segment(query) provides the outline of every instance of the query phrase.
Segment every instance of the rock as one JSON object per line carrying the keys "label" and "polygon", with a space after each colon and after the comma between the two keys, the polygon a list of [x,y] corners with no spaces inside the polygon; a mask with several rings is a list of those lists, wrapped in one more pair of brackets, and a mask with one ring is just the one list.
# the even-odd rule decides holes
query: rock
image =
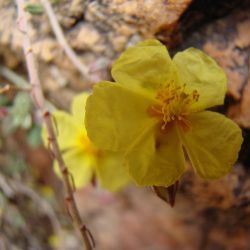
{"label": "rock", "polygon": [[[52,5],[54,11],[64,33],[66,39],[71,47],[77,51],[77,55],[84,65],[94,65],[99,58],[105,58],[105,60],[111,62],[128,46],[130,46],[143,39],[152,37],[158,32],[162,30],[167,31],[171,33],[175,31],[175,26],[180,16],[185,10],[191,2],[191,0],[180,0],[174,1],[156,0],[144,1],[140,0],[136,1],[115,0],[93,1],[87,1],[79,0],[69,1],[63,0]],[[46,77],[53,79],[50,71],[46,69],[46,64],[55,65],[60,71],[64,72],[65,81],[69,83],[69,87],[75,89],[82,89],[82,86],[88,84],[83,77],[81,77],[73,64],[67,57],[56,39],[45,12],[42,16],[33,16],[29,15],[30,27],[29,32],[38,61],[39,67],[45,69],[41,74],[42,82],[46,82]],[[5,64],[15,67],[23,59],[21,47],[22,43],[21,33],[18,31],[16,23],[16,11],[15,4],[11,1],[0,0],[0,13],[3,18],[0,24],[0,47],[6,46],[3,52],[0,48],[0,54],[5,54],[6,48],[16,54],[12,61],[9,57],[4,56]],[[104,73],[95,72],[96,75],[91,78],[100,80],[98,76]],[[55,89],[56,83],[51,84],[51,92]],[[47,92],[50,85],[45,83]],[[106,70],[111,66],[108,64]],[[38,3],[35,0],[31,3]],[[105,72],[104,76],[109,76]],[[59,102],[58,106],[63,106]]]}
{"label": "rock", "polygon": [[249,31],[243,32],[242,30],[249,25],[250,19],[250,12],[242,8],[234,11],[235,12],[226,17],[209,24],[204,25],[196,31],[183,43],[182,48],[194,46],[203,50],[217,61],[220,66],[224,69],[228,78],[228,94],[238,101],[240,101],[243,87],[247,81],[248,69],[248,60],[249,54],[248,50],[250,43],[250,36],[248,35]]}
{"label": "rock", "polygon": [[34,43],[33,49],[34,53],[40,57],[43,61],[48,63],[53,62],[53,61],[56,56],[56,52],[59,48],[60,51],[60,47],[58,44],[55,40],[50,38],[45,38],[47,39],[39,40],[38,42]]}
{"label": "rock", "polygon": [[248,80],[246,85],[244,86],[243,91],[241,102],[231,106],[229,109],[228,114],[229,117],[233,119],[240,125],[245,128],[246,128],[250,129],[250,77],[248,74]]}
{"label": "rock", "polygon": [[86,6],[86,1],[80,0],[75,0],[71,1],[71,6],[70,4],[69,13],[74,17],[78,17],[76,18],[82,17]]}
{"label": "rock", "polygon": [[76,31],[76,29],[71,33],[70,38],[71,44],[74,49],[81,50],[86,50],[95,51],[95,48],[101,38],[100,33],[98,33],[98,32],[92,24],[83,24]]}

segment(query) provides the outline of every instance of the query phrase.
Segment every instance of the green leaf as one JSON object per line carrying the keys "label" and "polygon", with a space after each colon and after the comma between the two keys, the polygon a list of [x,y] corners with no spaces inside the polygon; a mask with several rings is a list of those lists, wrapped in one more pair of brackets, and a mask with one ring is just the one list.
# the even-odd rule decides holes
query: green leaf
{"label": "green leaf", "polygon": [[15,123],[14,125],[13,117],[9,115],[3,119],[1,128],[4,135],[7,136],[13,133],[14,131],[15,133],[16,127]]}
{"label": "green leaf", "polygon": [[27,165],[24,159],[19,157],[18,156],[13,154],[8,157],[5,167],[3,168],[3,172],[8,175],[11,176],[15,175],[16,174],[21,173],[27,170]]}
{"label": "green leaf", "polygon": [[31,127],[32,123],[32,118],[30,114],[29,114],[25,116],[22,121],[20,125],[21,127],[25,129],[29,129]]}
{"label": "green leaf", "polygon": [[9,99],[5,96],[4,95],[0,95],[0,106],[5,106],[9,103]]}
{"label": "green leaf", "polygon": [[19,92],[16,96],[14,102],[14,103],[10,111],[10,113],[13,119],[13,122],[16,127],[20,126],[26,129],[30,128],[31,126],[32,121],[31,116],[32,105],[30,97],[28,93],[24,92]]}
{"label": "green leaf", "polygon": [[40,145],[41,145],[42,141],[41,136],[41,128],[38,126],[33,126],[29,132],[28,135],[27,139],[29,144],[34,147],[36,147]]}
{"label": "green leaf", "polygon": [[60,3],[60,0],[51,0],[51,4],[55,5]]}
{"label": "green leaf", "polygon": [[25,92],[19,92],[16,96],[14,100],[13,109],[14,111],[23,115],[24,116],[31,112],[32,104],[31,99],[29,94]]}
{"label": "green leaf", "polygon": [[42,15],[44,13],[44,9],[43,9],[42,5],[38,4],[27,4],[25,7],[25,11],[26,11],[33,15]]}
{"label": "green leaf", "polygon": [[3,134],[8,135],[14,132],[16,128],[21,127],[25,129],[29,129],[32,125],[32,118],[31,114],[32,110],[32,104],[31,99],[29,94],[25,92],[19,92],[15,97],[14,101],[12,106],[8,108],[8,116],[7,116],[3,119],[2,124]]}

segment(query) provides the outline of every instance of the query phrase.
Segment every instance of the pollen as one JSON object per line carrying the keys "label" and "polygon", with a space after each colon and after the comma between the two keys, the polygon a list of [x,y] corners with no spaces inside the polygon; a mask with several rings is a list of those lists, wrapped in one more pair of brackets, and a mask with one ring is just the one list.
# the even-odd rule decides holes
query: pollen
{"label": "pollen", "polygon": [[82,151],[83,152],[84,152],[90,155],[97,155],[98,151],[90,141],[87,136],[83,133],[81,134],[77,137],[77,142],[76,142],[78,146]]}
{"label": "pollen", "polygon": [[176,120],[181,124],[185,124],[185,127],[188,123],[186,117],[189,112],[189,109],[191,105],[199,100],[199,94],[197,90],[193,90],[192,92],[188,93],[186,90],[186,84],[179,86],[175,86],[174,81],[159,88],[155,97],[158,103],[149,107],[148,111],[151,116],[159,117],[162,121],[161,129],[164,130],[169,123]]}

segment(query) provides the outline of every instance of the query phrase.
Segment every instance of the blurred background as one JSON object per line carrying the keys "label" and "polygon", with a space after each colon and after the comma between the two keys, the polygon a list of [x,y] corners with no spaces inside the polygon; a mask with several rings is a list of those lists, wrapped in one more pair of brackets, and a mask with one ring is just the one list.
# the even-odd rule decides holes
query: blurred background
{"label": "blurred background", "polygon": [[[51,27],[46,11],[38,0],[29,0],[26,8],[30,25],[30,33],[44,91],[49,106],[68,111],[72,99],[75,94],[91,88],[89,78],[94,82],[104,79],[111,80],[110,70],[113,60],[128,47],[146,38],[156,38],[165,44],[173,55],[178,51],[192,46],[203,50],[217,61],[224,69],[228,78],[228,93],[225,101],[225,105],[216,109],[238,123],[243,132],[244,139],[239,158],[232,172],[220,180],[208,182],[200,179],[190,171],[182,178],[176,200],[176,206],[172,208],[157,197],[150,188],[139,188],[131,185],[115,195],[90,186],[76,192],[77,203],[82,217],[93,234],[97,245],[96,249],[107,250],[250,250],[250,244],[250,79],[249,75],[250,29],[250,0],[71,0],[59,0],[49,1],[69,45],[89,71],[89,75],[83,76],[65,54]],[[65,208],[62,184],[52,171],[52,159],[50,154],[42,144],[41,137],[41,118],[31,102],[28,87],[28,78],[22,48],[22,35],[16,26],[17,12],[14,0],[0,0],[0,84],[1,88],[0,107],[0,250],[50,250],[54,249],[71,250],[83,249],[78,233],[73,228]]]}

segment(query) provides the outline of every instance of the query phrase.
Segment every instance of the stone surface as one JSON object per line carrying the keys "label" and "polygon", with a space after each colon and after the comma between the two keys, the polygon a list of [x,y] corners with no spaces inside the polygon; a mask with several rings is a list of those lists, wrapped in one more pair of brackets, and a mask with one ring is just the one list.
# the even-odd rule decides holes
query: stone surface
{"label": "stone surface", "polygon": [[211,181],[205,181],[200,179],[191,171],[187,172],[182,179],[180,185],[180,189],[177,195],[176,204],[174,208],[172,208],[161,200],[149,189],[139,189],[133,186],[130,187],[121,194],[113,197],[108,201],[105,198],[105,193],[99,192],[91,188],[77,193],[77,197],[80,207],[82,215],[86,218],[92,232],[95,236],[98,249],[107,250],[125,249],[136,250],[142,250],[147,249],[158,250],[198,250],[202,249],[221,250],[219,249],[233,250],[237,249],[248,250],[250,231],[250,211],[249,207],[250,193],[250,182],[241,165],[237,165],[232,173],[219,180]]}
{"label": "stone surface", "polygon": [[[193,46],[200,48],[216,60],[221,67],[225,70],[228,80],[228,89],[229,103],[227,100],[227,107],[225,112],[229,117],[233,119],[241,126],[250,129],[250,123],[249,78],[249,65],[250,43],[250,19],[250,3],[239,9],[234,10],[231,14],[211,23],[205,24],[199,29],[193,32],[182,44],[182,48]],[[182,38],[185,39],[185,34]]]}
{"label": "stone surface", "polygon": [[[214,22],[210,24],[204,25],[187,38],[181,47],[187,47],[194,46],[203,50],[217,61],[220,66],[224,69],[228,78],[228,94],[238,101],[241,99],[242,91],[247,81],[248,75],[248,67],[249,53],[250,39],[249,30],[245,28],[250,25],[250,11],[246,11],[244,8],[240,10],[236,10],[230,15]],[[250,10],[250,4],[247,9]]]}
{"label": "stone surface", "polygon": [[[75,50],[82,63],[92,70],[92,66],[98,64],[100,60],[108,62],[96,71],[94,75],[97,81],[103,76],[107,79],[111,77],[107,72],[113,59],[128,46],[130,46],[143,39],[153,37],[158,32],[162,30],[172,33],[176,24],[181,15],[190,4],[191,0],[179,0],[175,1],[155,0],[146,1],[142,0],[135,1],[115,0],[93,1],[78,0],[70,1],[63,0],[52,6],[55,12],[69,45]],[[33,16],[29,15],[30,27],[30,35],[32,39],[34,50],[39,62],[39,67],[43,69],[41,75],[42,82],[46,82],[48,77],[51,84],[44,84],[46,93],[50,93],[51,96],[55,95],[53,91],[55,85],[62,86],[56,93],[58,94],[66,88],[75,91],[84,90],[86,80],[82,78],[65,54],[55,38],[45,13],[40,16]],[[0,14],[2,18],[0,25],[0,54],[3,59],[3,63],[14,69],[23,61],[21,46],[22,42],[21,35],[17,28],[16,21],[16,9],[14,3],[9,0],[0,0]],[[56,83],[51,83],[52,76],[50,70],[48,69],[51,65],[55,65],[64,75],[66,84],[63,86]],[[30,3],[39,4],[39,0],[34,0]],[[59,106],[66,106],[61,103],[55,103]],[[13,57],[7,56],[11,53],[15,55]],[[46,63],[50,63],[49,67]]]}

